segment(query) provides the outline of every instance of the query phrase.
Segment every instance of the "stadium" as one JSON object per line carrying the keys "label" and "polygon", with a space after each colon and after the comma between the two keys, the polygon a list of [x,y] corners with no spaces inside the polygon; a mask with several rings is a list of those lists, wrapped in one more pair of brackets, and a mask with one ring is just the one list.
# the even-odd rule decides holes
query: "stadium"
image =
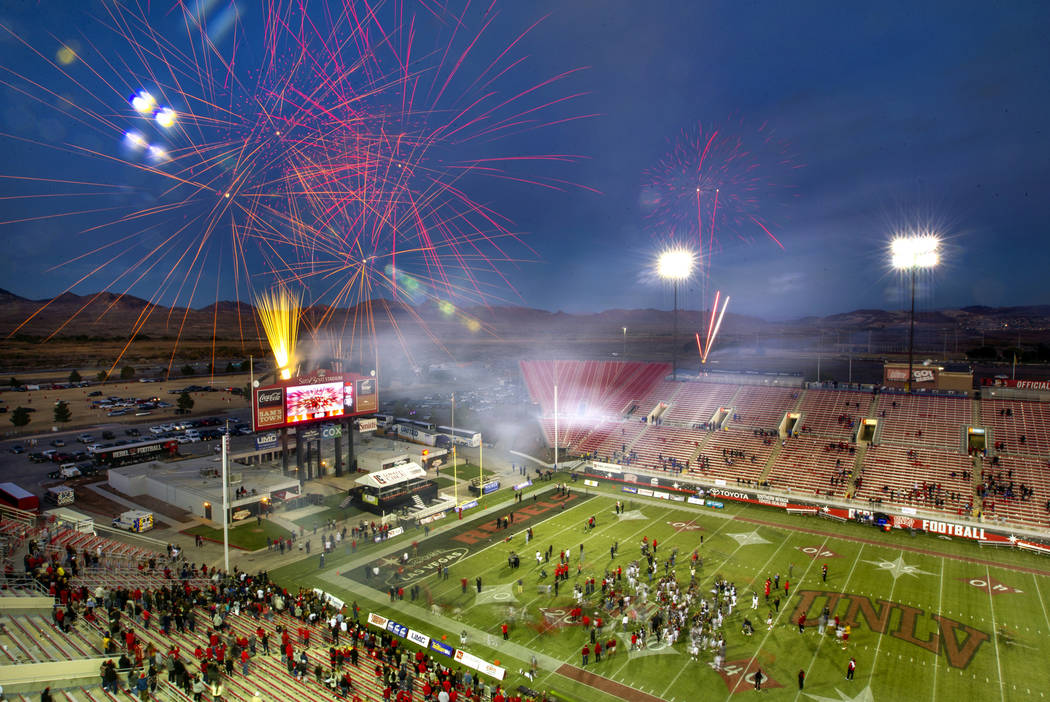
{"label": "stadium", "polygon": [[1043,701],[1050,681],[1050,529],[1050,313],[1046,282],[1047,117],[1045,4],[812,3],[376,0],[54,0],[6,4],[0,16],[0,237],[0,523],[0,702],[684,702],[760,698],[804,702]]}
{"label": "stadium", "polygon": [[[183,557],[6,509],[2,525],[9,553],[23,553],[34,580],[18,580],[9,564],[4,631],[5,671],[44,680],[60,668],[74,685],[63,693],[70,699],[107,700],[113,690],[145,688],[150,699],[193,698],[195,671],[219,685],[224,699],[286,699],[436,699],[444,680],[466,698],[681,700],[749,694],[758,687],[784,699],[934,699],[971,690],[985,698],[1028,699],[1037,690],[1046,619],[1047,406],[1024,388],[913,391],[889,385],[807,383],[792,375],[671,376],[668,363],[526,360],[519,367],[550,453],[522,459],[512,478],[491,467],[492,480],[506,483],[473,499],[446,494],[392,530],[366,514],[324,524],[305,551],[288,543],[290,557],[277,567],[277,544],[241,557],[232,581],[206,565],[190,564],[195,548],[186,543]],[[392,492],[433,479],[428,470],[406,475],[403,465],[370,473]],[[104,660],[116,662],[115,681],[92,687]]]}

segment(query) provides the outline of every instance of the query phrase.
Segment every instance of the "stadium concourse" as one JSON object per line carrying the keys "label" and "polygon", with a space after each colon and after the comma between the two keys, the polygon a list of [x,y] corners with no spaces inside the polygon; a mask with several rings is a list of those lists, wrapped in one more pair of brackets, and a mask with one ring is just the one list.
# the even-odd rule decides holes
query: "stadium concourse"
{"label": "stadium concourse", "polygon": [[[802,497],[843,500],[860,509],[904,508],[940,516],[971,519],[1012,529],[1045,530],[1050,523],[1050,403],[1023,399],[975,399],[971,393],[905,393],[876,386],[805,384],[799,378],[731,375],[669,381],[669,364],[645,362],[522,360],[521,368],[528,392],[540,410],[539,423],[548,446],[554,447],[556,423],[560,455],[691,477],[706,483],[757,486]],[[976,435],[988,444],[979,449],[969,440]]]}

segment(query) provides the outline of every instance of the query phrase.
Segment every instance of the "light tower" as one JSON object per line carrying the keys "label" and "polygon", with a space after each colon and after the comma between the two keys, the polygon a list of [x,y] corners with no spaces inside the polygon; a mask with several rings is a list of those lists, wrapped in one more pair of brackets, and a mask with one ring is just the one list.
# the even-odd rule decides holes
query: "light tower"
{"label": "light tower", "polygon": [[916,234],[895,238],[891,243],[891,264],[895,270],[910,272],[910,324],[908,348],[908,369],[905,390],[910,393],[913,377],[915,310],[915,296],[916,278],[918,271],[936,267],[939,262],[939,250],[940,242],[937,237],[929,234]]}
{"label": "light tower", "polygon": [[657,273],[660,278],[671,281],[674,289],[673,326],[672,344],[673,348],[673,365],[672,378],[676,381],[677,367],[677,353],[678,345],[677,338],[678,322],[677,318],[678,310],[678,287],[680,281],[688,279],[692,273],[695,263],[695,256],[691,250],[680,248],[668,250],[660,254],[657,260]]}

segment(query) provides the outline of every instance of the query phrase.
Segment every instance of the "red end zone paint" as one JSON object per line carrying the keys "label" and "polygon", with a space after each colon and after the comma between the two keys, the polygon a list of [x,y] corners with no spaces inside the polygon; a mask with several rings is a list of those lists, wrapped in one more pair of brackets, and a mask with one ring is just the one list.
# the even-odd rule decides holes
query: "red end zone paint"
{"label": "red end zone paint", "polygon": [[[502,531],[510,531],[519,524],[523,524],[549,511],[578,498],[577,493],[569,493],[567,496],[555,495],[518,509],[514,510],[515,521],[511,528]],[[472,545],[487,540],[498,529],[491,520],[474,529],[452,537],[453,540]]]}

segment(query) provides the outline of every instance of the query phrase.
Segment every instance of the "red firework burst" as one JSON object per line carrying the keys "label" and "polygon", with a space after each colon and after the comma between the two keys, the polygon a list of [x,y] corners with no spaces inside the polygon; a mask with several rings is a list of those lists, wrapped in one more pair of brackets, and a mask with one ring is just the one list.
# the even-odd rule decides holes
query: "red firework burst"
{"label": "red firework burst", "polygon": [[774,232],[783,207],[793,196],[790,180],[791,171],[800,167],[784,142],[765,124],[754,130],[748,130],[742,122],[722,127],[705,127],[700,123],[683,130],[675,140],[670,140],[670,150],[651,168],[644,172],[641,202],[649,226],[661,240],[670,240],[688,245],[702,252],[704,271],[709,271],[712,255],[725,246],[725,238],[730,237],[749,243],[766,236],[783,249],[783,245]]}
{"label": "red firework burst", "polygon": [[[50,76],[42,82],[6,69],[11,86],[27,101],[50,107],[96,137],[94,147],[77,138],[56,143],[33,138],[37,146],[62,151],[111,175],[91,182],[13,174],[8,177],[29,186],[39,182],[54,202],[91,202],[88,206],[53,207],[35,219],[90,218],[86,249],[65,262],[85,267],[68,288],[83,283],[130,293],[148,285],[150,304],[199,305],[204,280],[232,278],[238,299],[263,277],[309,286],[312,298],[333,303],[368,302],[378,294],[397,292],[406,275],[438,299],[486,299],[502,263],[518,257],[506,248],[517,239],[511,223],[470,194],[480,176],[560,189],[575,187],[558,174],[577,155],[515,152],[513,135],[587,117],[573,107],[584,92],[564,92],[578,69],[538,77],[529,75],[525,42],[541,22],[514,33],[504,26],[496,2],[475,10],[469,2],[316,2],[265,0],[260,17],[242,16],[236,3],[179,3],[174,6],[108,1],[82,22],[81,51],[68,50],[55,61],[12,27],[3,27]],[[147,310],[129,336],[129,344],[150,318]],[[14,227],[28,219],[18,216],[0,224]]]}

